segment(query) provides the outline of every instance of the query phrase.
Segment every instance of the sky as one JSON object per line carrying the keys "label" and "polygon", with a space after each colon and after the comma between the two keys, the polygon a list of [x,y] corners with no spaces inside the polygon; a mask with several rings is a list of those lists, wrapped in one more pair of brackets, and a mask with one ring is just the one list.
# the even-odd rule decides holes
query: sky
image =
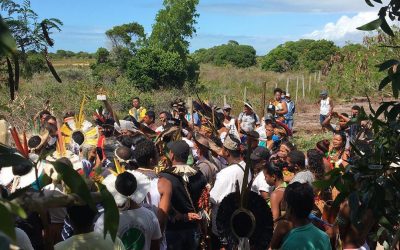
{"label": "sky", "polygon": [[[294,41],[304,38],[333,40],[339,47],[349,42],[361,42],[366,32],[357,31],[355,28],[377,18],[377,8],[368,7],[364,0],[200,0],[197,10],[200,16],[197,20],[196,29],[196,34],[190,41],[190,52],[203,48],[207,48],[226,43],[230,40],[235,40],[242,44],[252,45],[256,50],[258,55],[264,55],[278,45],[288,41]],[[61,32],[52,34],[55,41],[55,45],[51,52],[60,49],[75,51],[95,52],[99,47],[110,48],[110,44],[105,35],[105,31],[116,25],[132,22],[137,22],[144,26],[146,32],[149,36],[158,10],[162,8],[162,0],[31,0],[32,9],[37,12],[40,19],[54,17],[60,19],[64,24]]]}

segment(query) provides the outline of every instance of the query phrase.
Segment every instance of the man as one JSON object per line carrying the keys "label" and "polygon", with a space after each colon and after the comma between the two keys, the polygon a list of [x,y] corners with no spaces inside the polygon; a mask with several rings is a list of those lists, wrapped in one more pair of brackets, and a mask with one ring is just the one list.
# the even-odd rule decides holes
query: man
{"label": "man", "polygon": [[165,126],[168,124],[168,119],[169,121],[172,117],[172,116],[169,112],[165,111],[163,111],[159,113],[159,119],[161,123],[161,125],[160,126],[156,128],[155,132],[158,133],[160,133],[164,131],[165,130]]}
{"label": "man", "polygon": [[265,199],[267,200],[269,198],[269,194],[272,190],[272,187],[267,184],[269,183],[266,182],[264,174],[262,170],[265,165],[266,165],[268,160],[269,160],[270,154],[267,150],[266,148],[258,146],[252,153],[250,157],[252,161],[253,165],[253,176],[255,176],[251,189],[252,191],[257,193]]}
{"label": "man", "polygon": [[287,158],[289,169],[289,170],[295,174],[293,178],[290,182],[291,183],[298,182],[303,183],[307,183],[311,186],[314,181],[314,176],[310,170],[306,169],[305,160],[305,156],[303,152],[297,150],[293,150],[288,153]]}
{"label": "man", "polygon": [[169,157],[172,162],[172,167],[167,169],[159,175],[171,181],[172,187],[171,208],[169,213],[166,231],[167,244],[169,249],[179,250],[184,249],[198,249],[200,237],[199,223],[202,218],[198,215],[198,202],[203,191],[207,183],[207,181],[203,174],[199,171],[186,164],[190,153],[190,147],[185,141],[179,140],[181,141],[173,141],[167,144],[169,151]]}
{"label": "man", "polygon": [[[212,231],[215,237],[219,236],[217,231],[216,224],[216,218],[218,211],[219,206],[223,199],[229,194],[236,191],[236,182],[238,182],[240,188],[242,187],[246,163],[241,159],[240,145],[240,141],[232,135],[228,135],[224,142],[222,152],[223,157],[227,160],[229,166],[223,169],[217,174],[216,179],[214,186],[211,190],[210,195],[210,199],[212,207]],[[226,243],[224,239],[214,239],[214,244],[213,249],[217,249],[219,248],[226,247]],[[249,180],[251,179],[251,175],[249,173]]]}
{"label": "man", "polygon": [[257,114],[255,113],[251,104],[247,102],[244,102],[244,108],[243,112],[239,114],[238,120],[241,129],[247,133],[251,132],[249,131],[254,131],[255,128],[260,125],[260,120]]}
{"label": "man", "polygon": [[91,209],[88,205],[84,206],[72,206],[67,208],[67,212],[72,226],[74,229],[74,235],[66,240],[59,243],[54,246],[54,250],[61,250],[66,249],[70,250],[79,249],[102,249],[107,250],[112,249],[117,250],[121,250],[125,249],[124,245],[117,236],[114,243],[108,233],[106,238],[105,236],[104,238],[103,233],[98,233],[93,231],[93,225],[94,219],[97,213]]}
{"label": "man", "polygon": [[211,162],[209,157],[210,155],[210,144],[208,138],[197,133],[194,139],[195,143],[196,154],[198,159],[197,160],[196,165],[206,178],[210,188],[213,186],[218,169],[216,165]]}
{"label": "man", "polygon": [[154,131],[158,128],[157,127],[155,123],[155,112],[153,111],[147,111],[143,119],[143,124]]}
{"label": "man", "polygon": [[[354,123],[356,124],[351,124],[349,127],[350,141],[352,141],[353,142],[356,138],[358,133],[360,132],[361,128],[361,123]],[[356,120],[357,120],[358,117],[361,110],[361,107],[357,105],[354,105],[351,109],[351,111],[352,115],[350,120],[349,121],[353,119]]]}
{"label": "man", "polygon": [[291,96],[290,93],[287,93],[285,99],[285,103],[286,101],[288,111],[284,116],[285,120],[285,124],[287,125],[290,130],[293,130],[293,121],[295,110],[295,103],[291,100]]}
{"label": "man", "polygon": [[327,117],[327,116],[333,112],[333,103],[330,97],[328,97],[328,91],[326,90],[324,90],[320,92],[320,99],[318,102],[318,103],[320,106],[320,122],[323,132],[325,129],[325,125],[324,127],[323,123]]}
{"label": "man", "polygon": [[314,250],[330,250],[331,246],[329,238],[327,234],[314,226],[308,218],[314,206],[314,194],[312,186],[306,183],[295,182],[286,187],[284,195],[284,200],[287,204],[286,215],[290,222],[292,223],[293,227],[286,236],[281,248],[284,250],[301,249]]}
{"label": "man", "polygon": [[[326,118],[323,122],[322,125],[330,131],[334,133],[344,133],[346,136],[346,148],[347,150],[350,146],[350,129],[348,125],[347,124],[350,120],[348,114],[344,113],[339,114],[336,112],[331,112]],[[338,124],[331,124],[332,117],[333,118],[337,118],[339,119]]]}
{"label": "man", "polygon": [[141,122],[144,118],[146,114],[147,111],[146,108],[142,107],[141,108],[140,101],[139,97],[134,97],[132,100],[132,105],[133,105],[132,109],[129,110],[129,115],[130,115],[136,119],[136,121]]}
{"label": "man", "polygon": [[286,102],[281,99],[283,90],[279,88],[275,88],[274,91],[274,99],[271,103],[275,106],[275,119],[281,121],[281,122],[285,122],[285,120],[284,115],[287,114],[288,110],[288,108]]}

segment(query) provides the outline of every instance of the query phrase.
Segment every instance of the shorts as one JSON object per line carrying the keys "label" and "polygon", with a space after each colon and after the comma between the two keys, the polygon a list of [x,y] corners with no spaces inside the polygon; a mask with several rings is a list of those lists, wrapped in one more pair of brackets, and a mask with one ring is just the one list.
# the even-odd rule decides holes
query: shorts
{"label": "shorts", "polygon": [[323,122],[327,117],[329,115],[324,115],[320,114],[320,122],[321,126]]}

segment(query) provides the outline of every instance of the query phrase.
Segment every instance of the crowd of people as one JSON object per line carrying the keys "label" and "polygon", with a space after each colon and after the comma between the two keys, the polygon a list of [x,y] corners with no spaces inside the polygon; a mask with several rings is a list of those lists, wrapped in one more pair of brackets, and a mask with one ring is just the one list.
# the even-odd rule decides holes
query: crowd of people
{"label": "crowd of people", "polygon": [[[35,118],[27,140],[28,149],[21,148],[20,138],[12,133],[13,143],[3,138],[2,143],[11,145],[29,154],[22,154],[36,164],[41,186],[36,181],[35,170],[18,165],[0,169],[0,182],[4,198],[24,187],[34,192],[42,191],[45,196],[68,194],[68,188],[60,178],[51,162],[56,161],[76,170],[86,180],[90,190],[96,191],[98,187],[93,183],[102,182],[113,196],[119,210],[119,220],[117,238],[113,241],[109,235],[103,236],[105,224],[103,203],[98,203],[96,209],[88,205],[70,205],[66,207],[54,207],[47,209],[46,215],[28,211],[27,219],[15,218],[16,245],[22,249],[139,249],[334,249],[370,249],[367,235],[372,224],[358,230],[351,225],[349,208],[346,200],[337,208],[330,205],[340,191],[334,189],[320,190],[312,186],[314,181],[326,178],[325,174],[335,168],[347,167],[352,156],[351,145],[362,137],[368,141],[367,125],[357,121],[360,107],[354,105],[350,115],[335,112],[333,104],[326,91],[321,91],[320,110],[320,123],[324,129],[332,132],[330,139],[320,141],[306,152],[300,151],[292,141],[294,121],[295,105],[289,94],[277,88],[271,101],[266,106],[266,113],[259,116],[249,102],[243,102],[243,111],[235,117],[229,104],[225,104],[222,108],[200,100],[188,104],[178,98],[171,105],[171,109],[157,113],[142,106],[138,97],[132,98],[132,107],[123,119],[118,119],[108,102],[103,100],[106,107],[97,109],[90,121],[84,117],[83,110],[66,112],[62,119],[56,117],[47,110],[40,111]],[[246,229],[246,219],[236,215],[241,211],[249,214],[256,229]],[[251,237],[260,227],[264,237]],[[252,203],[261,205],[251,209]],[[239,194],[231,199],[231,193]],[[44,159],[38,155],[49,155]],[[338,119],[338,124],[332,123]]]}

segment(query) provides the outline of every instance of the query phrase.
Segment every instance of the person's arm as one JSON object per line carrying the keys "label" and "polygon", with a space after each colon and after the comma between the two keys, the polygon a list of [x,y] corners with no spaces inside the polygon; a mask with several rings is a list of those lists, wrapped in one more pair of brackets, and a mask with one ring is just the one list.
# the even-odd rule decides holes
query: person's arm
{"label": "person's arm", "polygon": [[282,110],[277,110],[276,113],[282,115],[286,114],[288,112],[287,103],[285,102],[281,102],[282,108]]}
{"label": "person's arm", "polygon": [[169,212],[172,193],[172,187],[171,183],[168,179],[161,177],[158,182],[158,190],[160,194],[160,201],[157,216],[160,226],[162,232],[165,228],[168,216],[168,212]]}
{"label": "person's arm", "polygon": [[333,98],[329,98],[330,112],[331,114],[333,111],[334,105],[332,99]]}
{"label": "person's arm", "polygon": [[282,199],[282,195],[279,193],[274,191],[274,192],[271,193],[270,203],[271,205],[271,209],[274,221],[278,219],[280,216],[280,203]]}
{"label": "person's arm", "polygon": [[271,240],[269,249],[280,249],[282,245],[284,237],[292,228],[292,226],[290,222],[286,220],[281,220],[277,222],[276,221],[276,225],[274,229],[273,235]]}
{"label": "person's arm", "polygon": [[269,197],[269,193],[265,191],[259,191],[261,196],[262,196],[262,199],[263,197],[266,201]]}
{"label": "person's arm", "polygon": [[343,115],[339,114],[338,115],[339,119],[343,119],[345,122],[349,122],[351,119]]}

